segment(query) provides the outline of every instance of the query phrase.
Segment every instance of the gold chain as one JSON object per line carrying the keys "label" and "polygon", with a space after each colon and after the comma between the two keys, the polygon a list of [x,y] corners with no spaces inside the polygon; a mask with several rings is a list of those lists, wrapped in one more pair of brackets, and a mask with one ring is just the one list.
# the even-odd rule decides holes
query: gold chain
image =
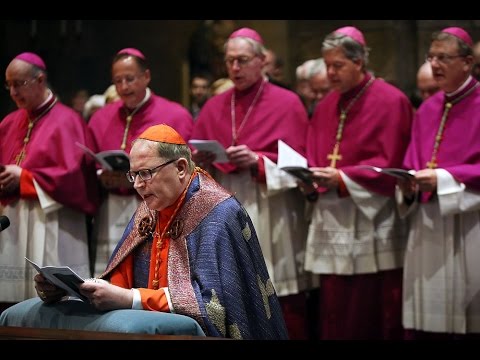
{"label": "gold chain", "polygon": [[464,98],[473,92],[480,84],[477,82],[474,86],[463,94],[463,95],[452,101],[445,103],[444,111],[441,120],[437,133],[435,137],[435,141],[434,146],[432,152],[431,160],[426,163],[427,168],[431,169],[435,169],[438,165],[437,160],[438,150],[441,143],[443,139],[443,134],[447,118],[450,111],[452,107]]}
{"label": "gold chain", "polygon": [[23,147],[19,154],[15,157],[16,165],[19,166],[26,156],[26,148],[31,136],[31,133],[35,124],[46,114],[51,110],[56,103],[57,102],[57,98],[56,97],[53,101],[42,113],[32,120],[29,119],[29,121],[26,135],[23,141]]}
{"label": "gold chain", "polygon": [[339,154],[340,144],[342,139],[344,126],[348,113],[352,107],[356,102],[373,82],[376,79],[372,76],[369,80],[353,99],[349,103],[345,109],[340,108],[341,112],[335,140],[336,140],[333,151],[332,153],[327,155],[327,159],[331,161],[330,163],[330,167],[336,168],[336,162],[342,159],[342,155]]}
{"label": "gold chain", "polygon": [[147,92],[144,98],[135,108],[129,115],[126,107],[124,108],[127,113],[126,121],[126,125],[121,145],[121,150],[125,150],[126,148],[127,139],[130,126],[131,123],[133,119],[133,117],[148,100],[150,97],[150,92],[148,88],[147,87]]}
{"label": "gold chain", "polygon": [[263,80],[258,90],[241,123],[237,132],[236,127],[235,104],[236,101],[235,90],[233,91],[231,99],[231,110],[232,130],[232,146],[236,145],[238,137],[240,133],[245,125],[248,118],[259,98],[264,88],[265,80]]}

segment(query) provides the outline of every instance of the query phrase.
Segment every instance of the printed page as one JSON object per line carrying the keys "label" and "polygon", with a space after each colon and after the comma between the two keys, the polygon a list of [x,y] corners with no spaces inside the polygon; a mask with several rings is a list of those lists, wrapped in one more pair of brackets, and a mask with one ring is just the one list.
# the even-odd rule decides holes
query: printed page
{"label": "printed page", "polygon": [[278,158],[277,165],[280,169],[285,171],[306,183],[312,183],[311,177],[312,173],[308,168],[307,159],[292,148],[287,144],[281,140],[278,140]]}
{"label": "printed page", "polygon": [[193,139],[189,141],[189,144],[196,148],[197,150],[202,151],[211,152],[215,154],[216,158],[214,162],[223,163],[229,162],[225,149],[218,141],[214,140],[197,140]]}
{"label": "printed page", "polygon": [[47,266],[41,267],[37,264],[26,257],[25,258],[29,263],[50,282],[56,286],[66,291],[69,295],[77,297],[85,301],[89,300],[85,296],[81,295],[78,290],[78,286],[85,281],[68,266]]}

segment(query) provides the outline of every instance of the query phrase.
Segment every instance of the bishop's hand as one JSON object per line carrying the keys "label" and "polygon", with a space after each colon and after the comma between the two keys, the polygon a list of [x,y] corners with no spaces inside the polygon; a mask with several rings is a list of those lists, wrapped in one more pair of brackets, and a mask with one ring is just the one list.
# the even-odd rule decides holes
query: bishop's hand
{"label": "bishop's hand", "polygon": [[18,193],[20,189],[20,178],[22,170],[21,166],[9,164],[11,165],[4,165],[0,170],[0,197],[10,196]]}

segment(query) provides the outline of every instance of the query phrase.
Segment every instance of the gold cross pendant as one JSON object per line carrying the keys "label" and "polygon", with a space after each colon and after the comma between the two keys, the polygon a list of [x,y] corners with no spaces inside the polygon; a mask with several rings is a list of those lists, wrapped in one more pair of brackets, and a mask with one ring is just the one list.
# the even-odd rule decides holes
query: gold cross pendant
{"label": "gold cross pendant", "polygon": [[26,155],[25,149],[21,149],[23,150],[15,157],[16,165],[20,165],[23,160],[25,159]]}
{"label": "gold cross pendant", "polygon": [[429,169],[433,169],[437,168],[438,164],[436,163],[435,159],[430,160],[432,161],[427,162],[427,164],[426,164]]}
{"label": "gold cross pendant", "polygon": [[336,162],[341,160],[342,159],[342,155],[339,154],[339,144],[337,143],[336,142],[333,153],[327,155],[327,159],[330,160],[331,160],[330,167],[336,168]]}

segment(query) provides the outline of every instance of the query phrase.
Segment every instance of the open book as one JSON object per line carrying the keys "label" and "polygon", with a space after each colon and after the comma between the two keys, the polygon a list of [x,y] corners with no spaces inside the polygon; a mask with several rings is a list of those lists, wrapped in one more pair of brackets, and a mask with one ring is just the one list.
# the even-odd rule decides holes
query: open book
{"label": "open book", "polygon": [[397,178],[402,179],[406,179],[413,178],[415,174],[415,170],[408,170],[397,168],[382,168],[374,166],[366,165],[358,165],[359,168],[362,168],[391,176]]}
{"label": "open book", "polygon": [[88,302],[88,298],[79,293],[78,285],[84,282],[84,280],[68,266],[47,266],[41,267],[34,262],[29,259],[25,257],[28,263],[29,263],[50,282],[56,286],[66,291],[69,295],[77,297],[83,300]]}
{"label": "open book", "polygon": [[281,170],[283,170],[287,172],[300,180],[308,184],[313,182],[312,180],[312,176],[313,172],[307,168],[298,166],[285,166],[287,167],[282,167]]}
{"label": "open book", "polygon": [[200,151],[210,152],[215,153],[216,157],[214,162],[223,163],[229,162],[225,149],[218,141],[214,140],[199,140],[193,139],[189,141],[189,144],[195,148]]}
{"label": "open book", "polygon": [[125,151],[121,150],[109,150],[95,153],[90,149],[84,145],[78,142],[75,144],[88,154],[92,156],[102,167],[105,170],[113,170],[126,172],[130,170],[129,156]]}
{"label": "open book", "polygon": [[291,175],[302,181],[306,183],[312,183],[311,177],[313,173],[308,168],[307,163],[307,159],[292,148],[287,144],[281,140],[278,140],[278,157],[277,164],[278,168],[285,171]]}

